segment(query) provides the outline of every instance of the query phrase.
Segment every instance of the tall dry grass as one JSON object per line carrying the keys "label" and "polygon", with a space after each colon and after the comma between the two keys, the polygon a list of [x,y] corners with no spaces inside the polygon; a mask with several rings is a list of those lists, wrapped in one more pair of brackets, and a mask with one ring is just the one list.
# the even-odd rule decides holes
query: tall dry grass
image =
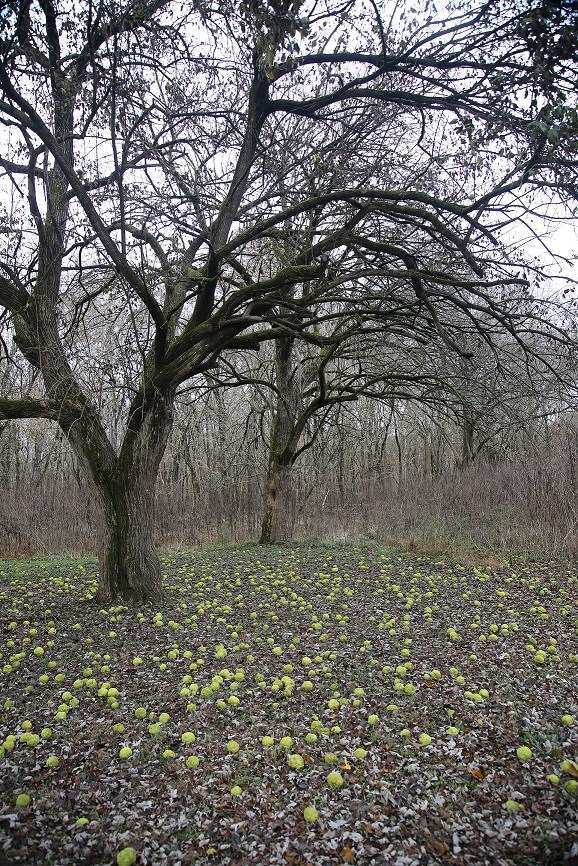
{"label": "tall dry grass", "polygon": [[[319,470],[319,462],[304,459],[295,469],[297,512],[295,540],[336,541],[367,539],[429,550],[484,548],[527,555],[574,556],[578,554],[578,431],[570,428],[539,449],[495,462],[480,458],[465,469],[447,470],[432,478],[414,469],[399,480],[391,464],[377,470],[334,455],[329,464],[340,471]],[[174,454],[162,471],[157,498],[157,541],[168,546],[256,539],[260,528],[264,466],[264,453],[261,459],[220,466],[217,460],[177,472]],[[60,457],[56,467],[43,466],[40,479],[21,465],[17,478],[4,479],[0,501],[0,555],[6,557],[25,554],[87,552],[93,549],[98,516],[70,455],[64,460]]]}

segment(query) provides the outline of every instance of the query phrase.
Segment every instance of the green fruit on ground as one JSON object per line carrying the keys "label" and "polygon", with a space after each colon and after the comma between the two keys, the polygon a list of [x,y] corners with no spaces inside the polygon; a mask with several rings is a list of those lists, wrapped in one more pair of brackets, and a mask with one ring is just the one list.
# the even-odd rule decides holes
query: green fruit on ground
{"label": "green fruit on ground", "polygon": [[328,774],[326,781],[329,786],[332,790],[338,790],[342,788],[344,784],[344,780],[341,774],[337,771],[333,771]]}
{"label": "green fruit on ground", "polygon": [[507,800],[504,805],[507,810],[512,811],[524,811],[524,805],[516,801],[512,800]]}
{"label": "green fruit on ground", "polygon": [[554,774],[549,774],[547,777],[548,781],[552,784],[558,785],[560,781],[560,777],[558,775]]}
{"label": "green fruit on ground", "polygon": [[137,853],[135,849],[131,847],[126,847],[118,853],[116,858],[117,866],[132,866],[136,863],[137,857]]}
{"label": "green fruit on ground", "polygon": [[304,765],[304,761],[303,757],[299,754],[289,754],[287,758],[287,762],[289,767],[294,770],[298,770],[303,769]]}

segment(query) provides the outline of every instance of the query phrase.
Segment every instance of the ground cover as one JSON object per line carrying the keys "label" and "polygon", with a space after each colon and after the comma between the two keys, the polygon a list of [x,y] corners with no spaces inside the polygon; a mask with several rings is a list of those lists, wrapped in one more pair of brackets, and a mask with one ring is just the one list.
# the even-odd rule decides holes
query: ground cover
{"label": "ground cover", "polygon": [[576,864],[578,831],[578,581],[576,569],[556,562],[473,568],[389,549],[350,546],[273,548],[244,545],[172,553],[165,556],[167,602],[158,608],[117,605],[105,610],[94,603],[96,564],[88,559],[0,562],[0,862],[67,866],[151,864],[393,864]]}

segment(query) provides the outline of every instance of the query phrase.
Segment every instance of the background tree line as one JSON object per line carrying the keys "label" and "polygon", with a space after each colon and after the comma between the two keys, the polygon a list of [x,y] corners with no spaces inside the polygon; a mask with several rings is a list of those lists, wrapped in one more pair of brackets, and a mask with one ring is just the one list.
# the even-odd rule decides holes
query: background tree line
{"label": "background tree line", "polygon": [[[538,406],[533,395],[519,395],[519,404],[512,413],[512,395],[493,394],[493,405],[483,402],[461,419],[450,416],[444,407],[399,399],[379,400],[364,397],[336,405],[329,424],[310,424],[306,432],[314,442],[294,462],[290,489],[291,529],[294,540],[334,540],[377,539],[438,550],[483,545],[537,555],[575,555],[578,548],[578,421],[574,411],[558,412],[553,404]],[[249,384],[230,389],[200,387],[177,407],[174,428],[159,472],[155,533],[158,543],[173,545],[260,539],[265,515],[271,425],[276,402],[274,392],[262,385]],[[93,550],[93,536],[98,517],[83,473],[65,438],[43,419],[16,425],[3,423],[0,434],[0,534],[2,555]]]}

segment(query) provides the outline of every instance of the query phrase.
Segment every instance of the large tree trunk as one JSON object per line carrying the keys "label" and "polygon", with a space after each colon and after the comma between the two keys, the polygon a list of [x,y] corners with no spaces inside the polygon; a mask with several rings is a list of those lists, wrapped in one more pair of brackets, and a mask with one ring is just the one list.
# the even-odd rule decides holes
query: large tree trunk
{"label": "large tree trunk", "polygon": [[262,522],[260,544],[283,544],[288,542],[292,539],[295,511],[291,464],[283,463],[279,460],[277,455],[272,454],[268,466],[264,515]]}
{"label": "large tree trunk", "polygon": [[127,600],[141,602],[161,599],[163,595],[161,566],[154,542],[155,520],[155,489],[158,470],[171,429],[173,417],[172,396],[156,394],[135,424],[126,434],[114,476],[103,483],[96,482],[103,518],[103,533],[99,556],[100,572],[98,599],[101,603],[109,603],[117,597]]}
{"label": "large tree trunk", "polygon": [[155,479],[142,477],[134,480],[129,489],[123,489],[120,483],[103,504],[104,520],[99,557],[100,568],[98,598],[101,603],[111,603],[116,597],[140,602],[162,598],[161,568],[154,542],[154,495]]}
{"label": "large tree trunk", "polygon": [[302,400],[301,389],[301,374],[299,360],[294,357],[294,340],[289,338],[276,339],[276,371],[277,399],[272,425],[266,488],[264,513],[261,529],[260,544],[282,544],[291,541],[295,518],[295,499],[292,481],[292,464],[297,450],[300,430],[299,419]]}

